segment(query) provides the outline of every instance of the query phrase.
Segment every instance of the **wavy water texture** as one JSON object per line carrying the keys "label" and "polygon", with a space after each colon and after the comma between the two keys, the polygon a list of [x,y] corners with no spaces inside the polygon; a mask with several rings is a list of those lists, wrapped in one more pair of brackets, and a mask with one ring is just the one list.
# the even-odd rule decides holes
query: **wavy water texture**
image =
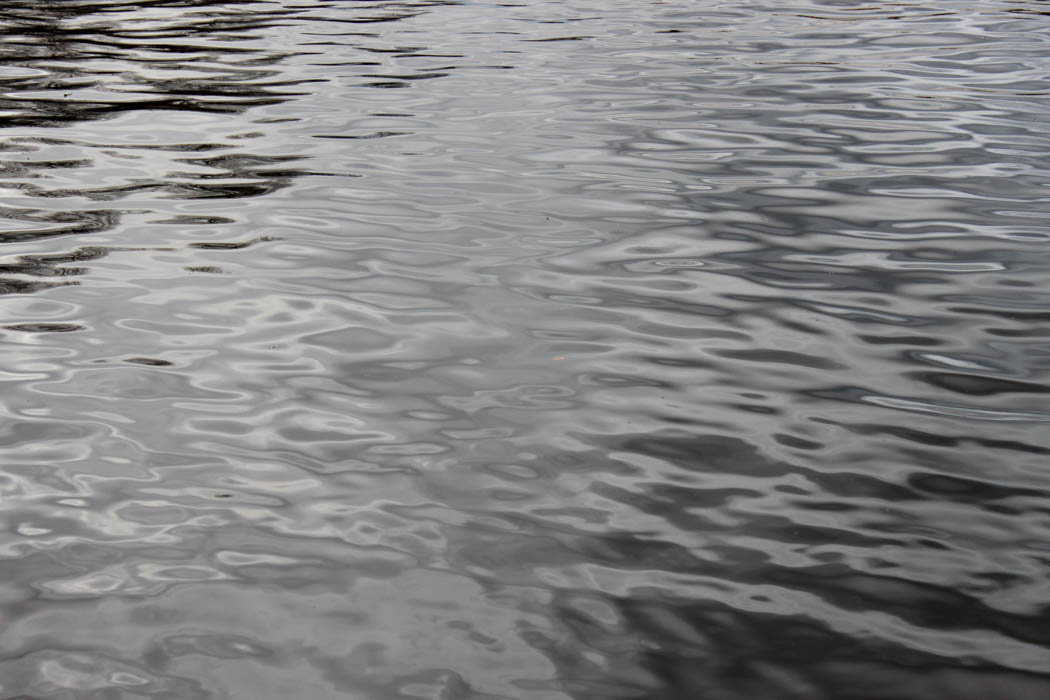
{"label": "wavy water texture", "polygon": [[1050,5],[1034,0],[857,3],[853,0],[444,2],[439,0],[7,0],[0,12],[0,535],[0,698],[592,700],[1039,700],[1050,696],[1050,382],[1050,165]]}

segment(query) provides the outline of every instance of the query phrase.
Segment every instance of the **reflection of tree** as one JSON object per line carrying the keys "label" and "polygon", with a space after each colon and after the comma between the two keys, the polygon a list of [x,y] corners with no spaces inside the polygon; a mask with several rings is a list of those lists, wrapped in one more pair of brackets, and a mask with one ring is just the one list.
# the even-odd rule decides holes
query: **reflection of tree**
{"label": "reflection of tree", "polygon": [[[151,14],[138,18],[104,4],[29,3],[22,1],[6,5],[0,23],[0,64],[40,69],[30,74],[6,79],[7,95],[0,99],[0,126],[53,126],[139,109],[238,113],[254,106],[280,103],[295,94],[281,90],[287,83],[267,82],[279,74],[272,68],[289,54],[266,47],[248,45],[258,32],[295,13],[284,9],[266,12],[238,7],[241,2],[142,2],[135,5],[144,9],[174,8],[172,18]],[[192,72],[193,76],[158,77],[156,73]],[[81,91],[102,86],[86,96]]]}
{"label": "reflection of tree", "polygon": [[[0,294],[34,292],[58,286],[65,286],[76,283],[62,278],[83,274],[83,268],[66,266],[67,263],[94,259],[105,255],[107,250],[100,248],[83,248],[72,252],[49,255],[21,255],[15,261],[0,263]],[[91,233],[108,229],[116,225],[120,213],[112,210],[94,210],[74,212],[48,212],[31,209],[0,209],[0,217],[19,222],[19,228],[12,231],[0,232],[0,242],[24,242],[56,236]],[[11,278],[3,276],[12,274],[23,275],[33,279]]]}
{"label": "reflection of tree", "polygon": [[[130,5],[107,2],[78,3],[17,0],[5,3],[0,25],[0,150],[8,152],[0,165],[0,190],[14,191],[28,200],[77,200],[76,209],[35,208],[24,205],[0,208],[0,244],[93,233],[117,227],[123,211],[85,207],[84,202],[112,202],[135,194],[184,199],[233,198],[262,195],[287,186],[292,178],[306,172],[287,165],[296,156],[231,155],[229,145],[210,143],[116,143],[82,142],[54,129],[112,117],[139,110],[167,112],[241,113],[255,106],[277,104],[295,97],[277,67],[289,54],[259,41],[265,30],[294,13],[288,10],[259,11],[257,3],[205,0],[147,0]],[[85,271],[68,263],[105,256],[108,249],[94,247],[44,255],[23,255],[0,264],[0,294],[33,292],[74,282],[68,279]],[[101,147],[116,158],[155,162],[158,156],[190,166],[191,172],[158,172],[154,175],[130,168],[120,182],[100,181],[95,174]]]}
{"label": "reflection of tree", "polygon": [[104,257],[108,251],[102,248],[82,248],[70,253],[50,255],[20,255],[15,262],[0,264],[0,273],[25,275],[36,279],[30,281],[0,278],[0,294],[33,292],[57,286],[74,285],[78,282],[66,280],[53,280],[52,278],[62,278],[83,274],[84,268],[66,266],[67,264]]}
{"label": "reflection of tree", "polygon": [[[321,4],[311,7],[233,0],[141,0],[131,3],[108,0],[15,0],[5,3],[0,19],[0,152],[0,190],[26,199],[0,209],[0,244],[98,232],[118,226],[125,212],[108,203],[134,198],[141,213],[142,201],[224,199],[263,196],[286,187],[298,176],[329,174],[302,169],[303,156],[289,153],[285,143],[266,138],[267,127],[259,126],[235,142],[201,128],[181,129],[179,118],[166,119],[165,114],[241,115],[252,108],[280,104],[309,93],[307,83],[326,81],[325,75],[298,75],[287,59],[298,55],[324,53],[323,44],[282,43],[280,29],[315,22],[339,27],[352,26],[354,38],[376,36],[358,30],[365,23],[384,24],[419,14],[444,0]],[[74,253],[64,252],[57,257],[22,258],[0,267],[0,272],[38,278],[76,274],[61,261]],[[190,224],[232,223],[212,213],[174,213],[169,206],[157,206],[169,213],[157,223]],[[34,291],[59,282],[2,278],[0,293]],[[371,80],[382,78],[397,88],[444,73],[388,76],[363,75]],[[425,52],[426,47],[383,49],[361,46],[361,51]],[[156,115],[157,133],[143,127],[142,114]],[[360,67],[373,72],[376,62],[366,61]],[[36,209],[25,202],[52,200]],[[86,124],[109,121],[109,125],[85,129]],[[263,152],[247,151],[252,143]],[[89,206],[105,202],[106,209]]]}

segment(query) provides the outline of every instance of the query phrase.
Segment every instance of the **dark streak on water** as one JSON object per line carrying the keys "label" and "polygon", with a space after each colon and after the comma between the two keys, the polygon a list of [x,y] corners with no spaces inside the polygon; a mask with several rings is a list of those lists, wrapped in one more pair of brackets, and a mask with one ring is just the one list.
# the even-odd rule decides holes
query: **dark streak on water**
{"label": "dark streak on water", "polygon": [[0,411],[0,621],[0,698],[371,699],[1040,700],[1050,697],[1050,169],[1050,4],[1033,0],[671,2],[353,2],[345,0],[6,0],[0,13]]}

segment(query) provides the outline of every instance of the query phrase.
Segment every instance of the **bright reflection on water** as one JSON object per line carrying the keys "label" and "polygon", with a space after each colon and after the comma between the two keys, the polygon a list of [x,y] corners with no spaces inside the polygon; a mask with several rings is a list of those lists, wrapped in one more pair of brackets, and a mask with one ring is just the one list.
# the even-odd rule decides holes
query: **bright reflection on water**
{"label": "bright reflection on water", "polygon": [[0,14],[0,412],[0,620],[0,698],[606,700],[1038,700],[1050,697],[1050,292],[1050,117],[1050,5],[1036,0],[935,0],[931,2],[558,0],[513,3],[314,0],[6,0]]}

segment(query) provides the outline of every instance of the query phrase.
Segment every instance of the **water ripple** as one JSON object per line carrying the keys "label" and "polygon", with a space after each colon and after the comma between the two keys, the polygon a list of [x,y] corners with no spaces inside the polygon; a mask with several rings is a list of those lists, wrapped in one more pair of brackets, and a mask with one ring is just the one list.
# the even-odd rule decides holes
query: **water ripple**
{"label": "water ripple", "polygon": [[445,698],[547,700],[623,698],[1032,699],[1050,696],[1050,638],[1045,629],[1050,523],[1047,255],[1046,11],[1040,1],[907,3],[652,3],[276,0],[8,1],[0,19],[0,490],[2,501],[0,695],[13,698]]}

